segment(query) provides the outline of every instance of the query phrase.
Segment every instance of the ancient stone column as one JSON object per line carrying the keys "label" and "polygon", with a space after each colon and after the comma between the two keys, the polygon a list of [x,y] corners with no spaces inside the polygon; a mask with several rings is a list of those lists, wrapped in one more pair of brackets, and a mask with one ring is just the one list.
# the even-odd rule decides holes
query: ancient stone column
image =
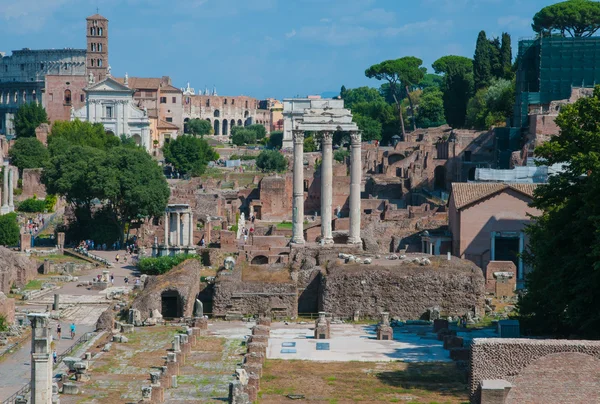
{"label": "ancient stone column", "polygon": [[349,204],[350,215],[350,219],[348,244],[362,244],[360,233],[361,211],[361,176],[362,172],[361,155],[361,136],[360,132],[351,133],[351,178]]}
{"label": "ancient stone column", "polygon": [[188,227],[189,231],[188,240],[188,244],[189,246],[193,246],[195,245],[194,240],[194,230],[195,224],[193,218],[193,213],[190,209],[190,211],[188,215]]}
{"label": "ancient stone column", "polygon": [[175,235],[176,239],[174,244],[176,245],[174,246],[180,246],[181,242],[180,240],[181,234],[181,219],[180,212],[176,212],[176,218]]}
{"label": "ancient stone column", "polygon": [[14,170],[10,168],[9,172],[8,189],[8,204],[11,211],[14,211],[14,201],[13,197],[14,187]]}
{"label": "ancient stone column", "polygon": [[8,172],[9,170],[8,165],[4,165],[3,183],[2,200],[2,210],[4,214],[7,207],[8,209]]}
{"label": "ancient stone column", "polygon": [[40,404],[50,404],[52,401],[52,383],[53,369],[50,344],[51,334],[49,327],[49,319],[47,313],[32,313],[27,315],[32,327],[31,360],[31,403]]}
{"label": "ancient stone column", "polygon": [[184,246],[188,246],[189,244],[189,213],[184,211],[181,215],[182,222],[181,223],[181,245]]}
{"label": "ancient stone column", "polygon": [[333,171],[332,167],[333,163],[333,157],[332,144],[333,134],[330,132],[322,132],[322,153],[321,176],[321,233],[322,239],[325,244],[332,244],[333,242],[331,220],[332,222],[332,181]]}
{"label": "ancient stone column", "polygon": [[165,238],[165,243],[164,241],[165,247],[167,247],[169,246],[169,224],[170,216],[168,211],[166,211],[165,214],[164,224]]}
{"label": "ancient stone column", "polygon": [[292,243],[300,244],[304,244],[303,226],[304,216],[304,177],[303,152],[304,132],[299,130],[293,130],[293,142],[294,146],[293,151],[294,158],[293,171],[293,228]]}

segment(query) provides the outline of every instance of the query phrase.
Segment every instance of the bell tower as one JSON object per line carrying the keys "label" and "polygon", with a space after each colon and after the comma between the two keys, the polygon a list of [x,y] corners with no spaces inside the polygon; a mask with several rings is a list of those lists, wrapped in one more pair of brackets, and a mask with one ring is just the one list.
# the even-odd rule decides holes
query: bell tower
{"label": "bell tower", "polygon": [[87,41],[86,74],[89,78],[91,74],[94,78],[94,82],[98,82],[106,78],[108,66],[108,19],[98,14],[96,14],[86,18],[87,33],[86,34]]}

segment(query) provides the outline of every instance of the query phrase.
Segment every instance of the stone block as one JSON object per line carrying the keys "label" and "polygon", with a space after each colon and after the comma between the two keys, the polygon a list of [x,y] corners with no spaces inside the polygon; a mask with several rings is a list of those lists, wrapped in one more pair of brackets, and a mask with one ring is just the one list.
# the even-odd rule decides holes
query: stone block
{"label": "stone block", "polygon": [[154,385],[150,387],[152,387],[151,396],[151,401],[153,404],[156,403],[156,404],[165,402],[164,401],[164,388],[161,386],[154,386]]}
{"label": "stone block", "polygon": [[248,337],[248,343],[256,342],[268,344],[269,337],[265,335],[252,335]]}
{"label": "stone block", "polygon": [[21,234],[20,237],[20,250],[21,252],[25,252],[27,249],[31,249],[31,235],[29,234]]}
{"label": "stone block", "polygon": [[245,386],[242,385],[239,380],[234,380],[236,381],[231,382],[229,386],[229,391],[228,404],[248,404],[250,403],[248,395],[245,391]]}
{"label": "stone block", "polygon": [[260,379],[258,375],[256,374],[249,374],[248,376],[247,391],[250,402],[255,402],[258,398],[258,394],[260,386]]}
{"label": "stone block", "polygon": [[250,365],[263,365],[265,360],[265,358],[264,354],[260,353],[249,353],[245,355],[244,363]]}
{"label": "stone block", "polygon": [[207,330],[208,328],[208,319],[203,317],[199,317],[201,318],[194,318],[192,321],[192,327],[201,330]]}
{"label": "stone block", "polygon": [[450,335],[456,335],[456,331],[447,329],[441,329],[437,334],[437,340],[439,341],[443,341],[445,336]]}
{"label": "stone block", "polygon": [[378,325],[377,328],[377,340],[393,340],[393,330],[391,326],[387,325]]}
{"label": "stone block", "polygon": [[267,326],[270,327],[271,325],[271,318],[266,316],[264,317],[260,316],[257,321],[257,325]]}
{"label": "stone block", "polygon": [[262,335],[269,336],[270,334],[270,327],[262,325],[258,325],[252,328],[252,335]]}
{"label": "stone block", "polygon": [[132,324],[121,324],[121,332],[125,334],[129,333],[133,333],[134,331],[134,325]]}
{"label": "stone block", "polygon": [[105,344],[105,345],[102,350],[104,352],[109,352],[112,346],[112,343],[108,342],[110,343]]}
{"label": "stone block", "polygon": [[433,321],[433,332],[436,333],[437,333],[443,329],[449,329],[449,324],[448,320],[444,319],[437,319]]}
{"label": "stone block", "polygon": [[261,353],[265,355],[266,357],[267,348],[267,344],[259,342],[252,342],[247,345],[248,353]]}
{"label": "stone block", "polygon": [[246,363],[241,366],[246,370],[247,374],[256,374],[260,377],[262,377],[263,370],[263,366],[259,364],[250,364]]}
{"label": "stone block", "polygon": [[171,386],[172,388],[176,388],[178,387],[178,383],[177,376],[173,375],[172,377],[171,375]]}
{"label": "stone block", "polygon": [[327,324],[323,324],[315,327],[314,338],[317,339],[329,339],[330,337],[330,326]]}
{"label": "stone block", "polygon": [[75,363],[79,362],[82,360],[80,358],[76,357],[66,357],[64,358],[63,359],[63,363],[68,367],[69,371],[75,371],[75,366],[74,368]]}
{"label": "stone block", "polygon": [[62,394],[69,395],[75,395],[79,393],[79,389],[77,385],[73,383],[64,383],[63,385],[63,389]]}
{"label": "stone block", "polygon": [[455,348],[463,348],[464,344],[463,338],[456,336],[448,335],[444,337],[444,343],[443,348],[449,350]]}
{"label": "stone block", "polygon": [[504,404],[507,397],[513,385],[507,381],[503,380],[483,380],[481,383],[481,389],[480,404]]}

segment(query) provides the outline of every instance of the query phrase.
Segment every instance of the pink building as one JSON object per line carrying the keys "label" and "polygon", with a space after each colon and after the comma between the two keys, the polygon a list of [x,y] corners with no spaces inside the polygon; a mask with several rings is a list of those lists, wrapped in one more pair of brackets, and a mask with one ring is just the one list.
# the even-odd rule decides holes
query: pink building
{"label": "pink building", "polygon": [[449,203],[449,227],[452,234],[452,255],[470,260],[482,268],[486,268],[490,261],[513,261],[518,269],[518,281],[522,281],[524,274],[523,262],[519,254],[523,252],[527,244],[527,237],[524,232],[524,228],[531,221],[529,215],[537,216],[542,215],[540,211],[528,205],[531,203],[536,184],[472,183],[453,183]]}

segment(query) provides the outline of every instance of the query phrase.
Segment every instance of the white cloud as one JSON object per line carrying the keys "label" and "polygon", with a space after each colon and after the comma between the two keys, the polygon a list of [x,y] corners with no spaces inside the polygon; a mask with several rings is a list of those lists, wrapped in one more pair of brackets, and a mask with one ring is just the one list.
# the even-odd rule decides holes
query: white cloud
{"label": "white cloud", "polygon": [[531,24],[531,19],[527,18],[523,18],[515,15],[511,15],[507,16],[503,16],[498,18],[497,22],[500,27],[506,27],[514,29],[523,28],[528,28]]}
{"label": "white cloud", "polygon": [[343,46],[353,44],[366,42],[378,35],[377,31],[368,29],[360,26],[340,25],[335,24],[330,26],[308,26],[301,28],[298,34],[298,37],[304,39],[322,43],[332,46]]}
{"label": "white cloud", "polygon": [[430,32],[438,35],[446,33],[452,28],[453,24],[452,20],[441,21],[441,22],[436,19],[429,19],[429,20],[406,24],[399,27],[389,27],[383,30],[383,36],[392,37],[400,35],[412,35],[425,32]]}
{"label": "white cloud", "polygon": [[288,38],[288,39],[293,37],[296,36],[297,33],[295,29],[291,29],[293,30],[285,34],[285,37]]}

